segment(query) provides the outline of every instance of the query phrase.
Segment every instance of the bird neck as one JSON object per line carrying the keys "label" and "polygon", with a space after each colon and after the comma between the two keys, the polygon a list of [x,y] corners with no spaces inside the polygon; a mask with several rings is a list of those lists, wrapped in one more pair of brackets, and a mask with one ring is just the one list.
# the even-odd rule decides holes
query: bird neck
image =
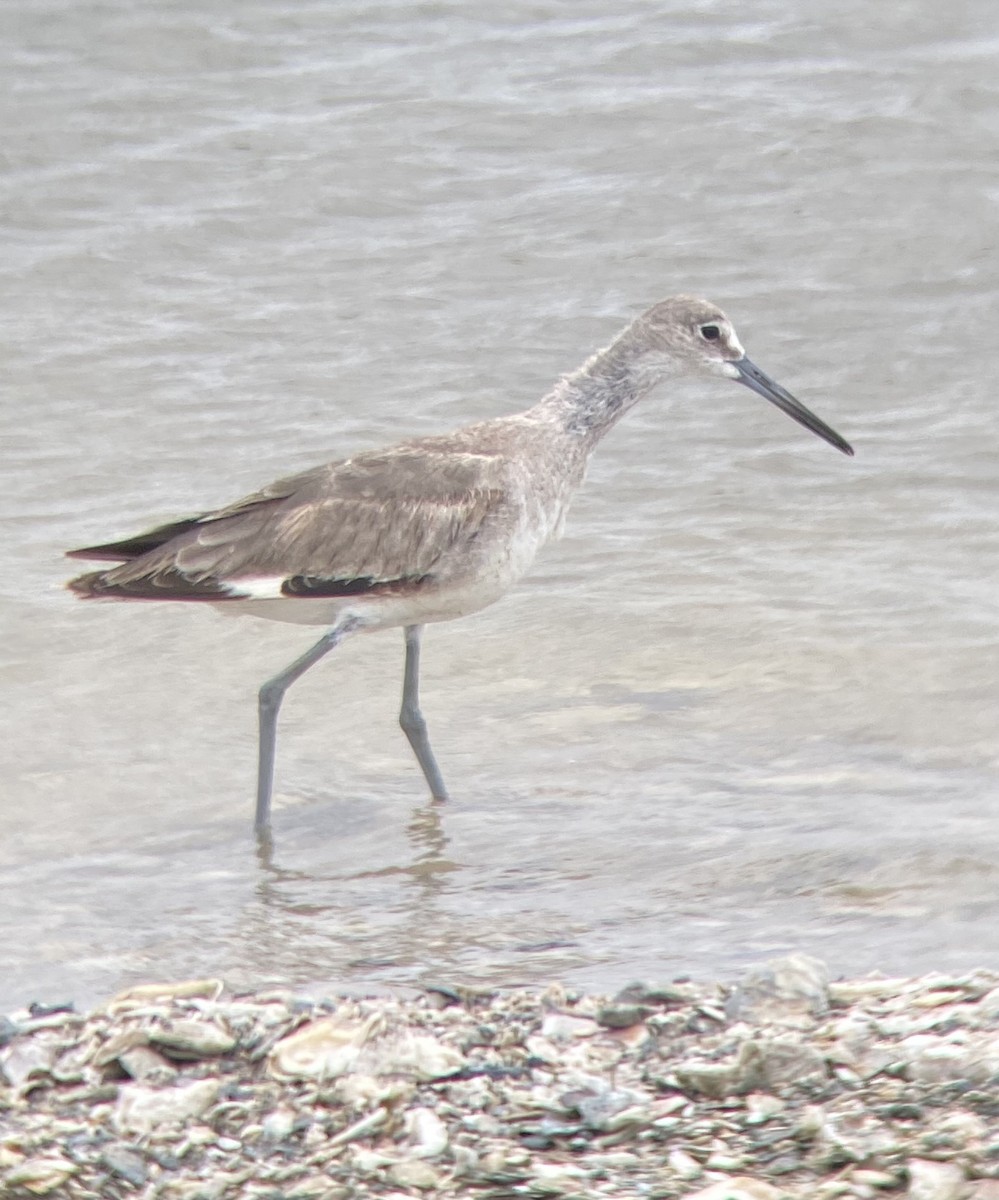
{"label": "bird neck", "polygon": [[539,415],[556,423],[568,434],[582,440],[588,451],[644,396],[671,373],[662,354],[652,354],[633,337],[630,328],[610,345],[592,356],[577,370],[563,377],[535,408]]}

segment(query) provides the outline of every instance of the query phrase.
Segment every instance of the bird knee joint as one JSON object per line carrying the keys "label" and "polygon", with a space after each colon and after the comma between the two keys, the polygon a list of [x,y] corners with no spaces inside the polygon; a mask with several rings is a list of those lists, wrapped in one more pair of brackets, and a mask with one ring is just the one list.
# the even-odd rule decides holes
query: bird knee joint
{"label": "bird knee joint", "polygon": [[426,723],[422,713],[418,708],[414,707],[404,706],[401,710],[399,716],[399,721],[400,725],[405,732],[422,733],[426,731]]}

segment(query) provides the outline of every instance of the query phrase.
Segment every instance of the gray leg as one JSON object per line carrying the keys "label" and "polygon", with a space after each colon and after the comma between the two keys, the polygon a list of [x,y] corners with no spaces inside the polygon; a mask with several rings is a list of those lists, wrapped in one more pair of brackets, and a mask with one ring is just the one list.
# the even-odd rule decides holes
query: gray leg
{"label": "gray leg", "polygon": [[406,653],[402,702],[399,720],[419,763],[434,799],[447,800],[447,791],[439,768],[430,745],[425,721],[419,706],[419,676],[421,625],[405,626]]}
{"label": "gray leg", "polygon": [[275,760],[277,722],[279,710],[286,690],[312,666],[333,649],[358,626],[356,620],[349,620],[332,628],[303,655],[278,674],[263,684],[259,692],[259,751],[255,830],[260,837],[269,836],[270,812]]}

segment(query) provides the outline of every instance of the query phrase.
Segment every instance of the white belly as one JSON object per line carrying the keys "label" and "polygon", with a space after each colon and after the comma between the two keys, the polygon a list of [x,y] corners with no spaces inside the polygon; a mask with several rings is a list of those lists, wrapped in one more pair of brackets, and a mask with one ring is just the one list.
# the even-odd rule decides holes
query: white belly
{"label": "white belly", "polygon": [[230,616],[251,616],[288,623],[329,627],[344,617],[354,617],[368,630],[449,621],[478,611],[497,601],[510,586],[505,580],[480,577],[457,584],[434,586],[418,585],[402,593],[362,596],[309,598],[281,597],[231,600],[211,605],[220,613]]}

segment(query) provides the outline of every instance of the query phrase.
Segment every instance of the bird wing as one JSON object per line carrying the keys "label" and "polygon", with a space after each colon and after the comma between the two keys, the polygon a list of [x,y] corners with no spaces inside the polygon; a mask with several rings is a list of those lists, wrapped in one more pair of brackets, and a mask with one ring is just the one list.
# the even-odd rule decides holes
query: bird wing
{"label": "bird wing", "polygon": [[[434,575],[449,552],[474,540],[507,495],[506,468],[501,456],[442,449],[427,439],[385,451],[365,453],[283,479],[220,510],[161,526],[137,537],[73,552],[73,556],[128,560],[119,566],[83,576],[69,585],[81,594],[141,598],[220,600],[262,595],[262,580],[275,585],[277,594],[290,596],[353,595],[420,582]],[[239,581],[253,581],[254,592],[241,591]]]}

